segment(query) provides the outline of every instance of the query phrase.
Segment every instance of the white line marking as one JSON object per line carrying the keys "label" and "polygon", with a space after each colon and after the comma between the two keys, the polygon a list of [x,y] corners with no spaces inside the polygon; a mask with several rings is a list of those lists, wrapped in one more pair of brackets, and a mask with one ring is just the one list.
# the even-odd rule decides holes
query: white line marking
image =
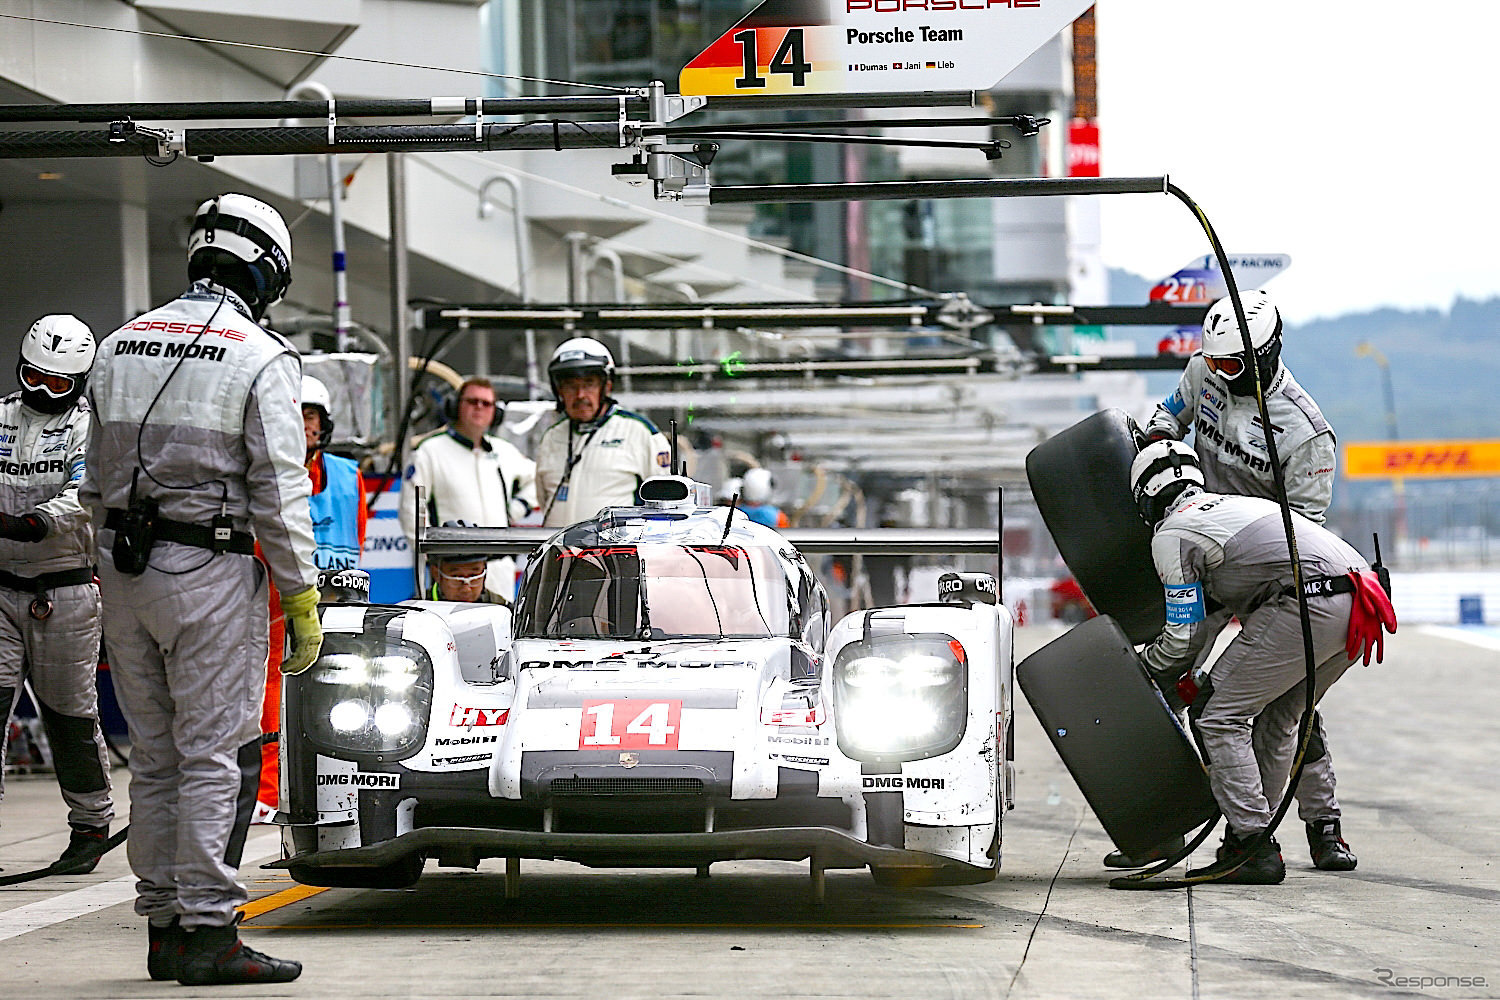
{"label": "white line marking", "polygon": [[[136,894],[134,875],[127,875],[67,892],[5,911],[0,913],[0,941],[21,935],[108,907],[133,900]],[[244,854],[246,858],[255,859],[280,852],[280,833],[267,833],[247,841]]]}
{"label": "white line marking", "polygon": [[1465,643],[1489,650],[1500,651],[1500,631],[1491,628],[1477,627],[1452,627],[1432,625],[1419,626],[1419,631],[1437,637]]}

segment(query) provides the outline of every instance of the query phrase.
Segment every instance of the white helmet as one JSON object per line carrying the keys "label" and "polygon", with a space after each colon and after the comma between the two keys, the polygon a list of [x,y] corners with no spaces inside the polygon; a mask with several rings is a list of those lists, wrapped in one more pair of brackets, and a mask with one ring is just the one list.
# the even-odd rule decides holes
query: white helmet
{"label": "white helmet", "polygon": [[754,467],[747,470],[743,476],[742,491],[742,498],[745,503],[754,506],[760,506],[771,502],[774,485],[774,480],[770,470],[760,467]]}
{"label": "white helmet", "polygon": [[730,477],[720,486],[717,496],[718,500],[727,503],[738,498],[742,492],[743,480],[739,477]]}
{"label": "white helmet", "polygon": [[1161,520],[1167,510],[1188,487],[1203,488],[1205,482],[1196,454],[1192,448],[1179,441],[1167,439],[1153,442],[1142,448],[1132,463],[1130,474],[1132,492],[1136,503],[1147,523],[1154,526]]}
{"label": "white helmet", "polygon": [[46,315],[35,322],[22,340],[17,368],[17,377],[21,385],[23,403],[40,412],[59,413],[70,408],[83,392],[96,355],[96,344],[90,328],[75,316],[64,314]]}
{"label": "white helmet", "polygon": [[192,224],[187,249],[190,275],[194,278],[209,276],[220,254],[226,254],[246,266],[254,287],[243,289],[253,299],[249,303],[259,319],[267,308],[281,300],[291,282],[292,245],[289,229],[279,212],[268,204],[243,194],[227,193],[205,201],[198,209]]}
{"label": "white helmet", "polygon": [[[1237,395],[1253,395],[1254,379],[1248,375],[1243,360],[1244,346],[1232,299],[1225,297],[1216,302],[1206,314],[1203,326],[1202,349],[1210,368],[1228,383],[1231,392]],[[1277,371],[1281,343],[1282,321],[1278,310],[1267,293],[1261,290],[1252,290],[1242,294],[1241,300],[1262,384],[1268,384]]]}
{"label": "white helmet", "polygon": [[607,381],[613,378],[615,370],[615,362],[612,354],[604,344],[592,338],[572,338],[561,343],[553,353],[546,369],[555,392],[558,378],[564,373],[586,373],[596,371],[601,372]]}
{"label": "white helmet", "polygon": [[327,447],[331,440],[334,427],[331,399],[330,395],[324,383],[315,377],[304,374],[302,378],[302,390],[301,403],[302,407],[313,407],[321,410],[321,431],[316,448],[320,450]]}

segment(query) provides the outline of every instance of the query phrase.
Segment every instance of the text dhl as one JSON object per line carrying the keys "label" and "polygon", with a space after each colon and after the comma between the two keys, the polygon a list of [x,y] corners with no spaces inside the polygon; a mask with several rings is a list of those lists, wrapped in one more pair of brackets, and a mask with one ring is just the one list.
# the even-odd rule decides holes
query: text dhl
{"label": "text dhl", "polygon": [[1440,441],[1393,442],[1349,445],[1345,453],[1345,472],[1350,478],[1464,477],[1500,475],[1500,440],[1456,440]]}

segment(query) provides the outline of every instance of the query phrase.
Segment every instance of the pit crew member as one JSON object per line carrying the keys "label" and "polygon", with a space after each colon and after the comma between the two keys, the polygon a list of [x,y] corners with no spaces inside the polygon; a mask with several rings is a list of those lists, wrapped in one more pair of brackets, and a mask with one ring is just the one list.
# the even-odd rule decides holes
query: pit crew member
{"label": "pit crew member", "polygon": [[[315,543],[314,562],[319,571],[329,573],[357,567],[366,532],[367,516],[365,485],[356,461],[324,453],[334,431],[331,397],[324,382],[312,376],[302,375],[301,402],[305,446],[305,463],[312,487],[310,506]],[[270,631],[265,693],[260,726],[263,736],[275,737],[280,732],[280,668],[285,646],[285,624],[278,590],[272,584],[269,601]],[[279,802],[279,742],[277,738],[264,739],[261,749],[261,770],[253,823],[270,823]]]}
{"label": "pit crew member", "polygon": [[[399,514],[403,531],[415,551],[416,489],[425,490],[428,526],[455,519],[487,527],[505,527],[527,517],[536,507],[536,464],[504,439],[488,432],[498,427],[502,413],[491,381],[472,376],[459,387],[456,408],[447,427],[421,440],[414,449],[400,494]],[[497,594],[512,595],[515,587],[515,561],[508,557],[490,561],[486,586]]]}
{"label": "pit crew member", "polygon": [[100,728],[96,684],[100,629],[100,597],[94,578],[94,539],[89,516],[77,500],[89,427],[88,404],[82,397],[97,350],[90,328],[72,315],[47,315],[36,321],[22,340],[17,368],[21,390],[0,400],[0,612],[0,760],[4,760],[8,723],[24,681],[29,676],[68,816],[71,840],[58,861],[70,862],[69,873],[92,872],[107,839],[113,810],[106,748]]}
{"label": "pit crew member", "polygon": [[[281,299],[291,279],[291,240],[285,221],[271,206],[243,194],[226,194],[204,201],[193,220],[188,245],[189,288],[181,297],[124,325],[103,343],[89,389],[93,419],[81,498],[94,514],[102,556],[100,568],[105,641],[133,741],[129,859],[137,878],[136,912],[149,918],[148,973],[188,985],[287,982],[300,975],[301,964],[260,954],[239,941],[236,908],[249,897],[236,876],[258,784],[260,717],[267,654],[266,569],[280,591],[293,650],[280,669],[293,674],[313,664],[321,642],[300,395],[300,359],[289,343],[260,325],[268,308]],[[258,540],[265,566],[252,556]]]}
{"label": "pit crew member", "polygon": [[[1277,797],[1289,778],[1306,695],[1302,631],[1280,508],[1268,499],[1204,492],[1204,477],[1192,449],[1175,440],[1150,443],[1137,456],[1131,468],[1132,489],[1143,518],[1153,527],[1152,556],[1165,590],[1167,625],[1142,655],[1149,671],[1158,679],[1175,679],[1194,663],[1210,630],[1204,627],[1206,601],[1215,600],[1242,620],[1243,630],[1227,647],[1190,714],[1206,754],[1211,788],[1228,825],[1217,862],[1188,876],[1216,873],[1251,857],[1223,881],[1244,884],[1275,884],[1284,880],[1285,866],[1274,837],[1257,838],[1270,824],[1273,808],[1268,796]],[[1311,622],[1317,699],[1339,678],[1362,650],[1367,665],[1372,647],[1383,654],[1382,628],[1395,631],[1395,616],[1374,572],[1356,550],[1323,527],[1292,513]],[[1330,797],[1312,820],[1339,828],[1338,804]]]}
{"label": "pit crew member", "polygon": [[[486,557],[482,554],[456,553],[430,556],[429,565],[433,581],[427,595],[428,600],[510,605],[510,601],[486,587]],[[479,527],[472,523],[460,519],[443,523],[444,528]]]}
{"label": "pit crew member", "polygon": [[538,447],[537,476],[546,527],[561,527],[594,517],[604,507],[634,504],[636,490],[645,479],[671,472],[670,446],[665,436],[646,417],[623,408],[611,396],[616,362],[605,345],[591,338],[574,338],[561,343],[549,360],[548,375],[562,418],[545,432]]}

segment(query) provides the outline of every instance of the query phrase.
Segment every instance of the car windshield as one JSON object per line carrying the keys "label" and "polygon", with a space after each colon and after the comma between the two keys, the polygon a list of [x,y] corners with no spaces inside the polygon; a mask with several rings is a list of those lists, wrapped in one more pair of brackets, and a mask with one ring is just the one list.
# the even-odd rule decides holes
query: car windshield
{"label": "car windshield", "polygon": [[776,558],[767,548],[753,546],[678,544],[580,546],[549,546],[531,566],[522,597],[518,633],[522,638],[585,639],[758,638],[790,634],[787,581]]}

